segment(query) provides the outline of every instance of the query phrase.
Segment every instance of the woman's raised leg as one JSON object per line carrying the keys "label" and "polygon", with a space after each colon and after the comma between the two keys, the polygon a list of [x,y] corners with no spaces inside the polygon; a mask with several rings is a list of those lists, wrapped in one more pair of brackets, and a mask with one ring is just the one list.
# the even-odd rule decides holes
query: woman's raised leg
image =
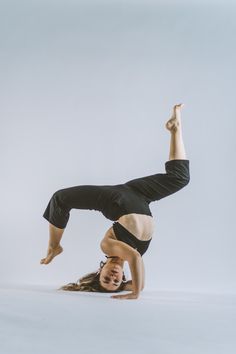
{"label": "woman's raised leg", "polygon": [[181,115],[180,111],[183,105],[184,104],[179,104],[174,106],[172,115],[170,119],[171,120],[168,120],[166,124],[166,128],[170,131],[171,134],[170,145],[169,160],[180,159],[186,159],[186,153],[183,140],[182,134]]}
{"label": "woman's raised leg", "polygon": [[176,192],[188,184],[190,179],[189,170],[189,160],[187,160],[182,134],[180,111],[182,104],[174,105],[172,117],[166,122],[166,128],[170,131],[171,135],[170,143],[169,160],[165,164],[166,173],[159,173],[134,179],[127,182],[126,184],[143,195],[148,203],[159,200]]}

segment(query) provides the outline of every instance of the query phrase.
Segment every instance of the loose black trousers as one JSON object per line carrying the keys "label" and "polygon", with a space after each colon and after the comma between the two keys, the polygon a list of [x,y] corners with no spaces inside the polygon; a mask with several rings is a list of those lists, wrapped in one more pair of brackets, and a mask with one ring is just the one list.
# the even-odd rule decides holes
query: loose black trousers
{"label": "loose black trousers", "polygon": [[122,184],[112,185],[82,185],[61,189],[55,192],[52,196],[42,216],[57,227],[64,229],[69,219],[71,209],[87,209],[101,211],[105,217],[113,221],[126,214],[135,213],[143,214],[152,216],[149,206],[150,203],[161,199],[178,191],[188,184],[190,179],[189,166],[189,160],[185,159],[179,159],[177,160],[169,160],[165,162],[165,167],[166,173],[159,173],[134,179]]}

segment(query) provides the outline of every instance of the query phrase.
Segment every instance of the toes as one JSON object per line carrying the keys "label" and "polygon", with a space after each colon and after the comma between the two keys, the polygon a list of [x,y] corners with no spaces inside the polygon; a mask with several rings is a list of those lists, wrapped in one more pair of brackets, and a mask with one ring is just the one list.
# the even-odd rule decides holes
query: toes
{"label": "toes", "polygon": [[44,264],[48,264],[52,259],[54,257],[51,256],[49,256],[45,259]]}
{"label": "toes", "polygon": [[180,104],[178,104],[174,106],[174,109],[178,109],[183,107],[185,105],[182,103]]}
{"label": "toes", "polygon": [[43,264],[47,264],[52,260],[48,257],[47,257],[43,259],[41,259],[40,263]]}
{"label": "toes", "polygon": [[40,263],[43,264],[47,264],[51,262],[53,258],[59,254],[63,251],[63,249],[60,245],[58,248],[59,249],[57,249],[50,253],[49,251],[49,253],[45,258],[41,259]]}

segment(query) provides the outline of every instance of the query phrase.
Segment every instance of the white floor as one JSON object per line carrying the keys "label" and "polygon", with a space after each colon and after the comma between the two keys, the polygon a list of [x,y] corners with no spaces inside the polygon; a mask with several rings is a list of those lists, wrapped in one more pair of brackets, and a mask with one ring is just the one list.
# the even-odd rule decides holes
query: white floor
{"label": "white floor", "polygon": [[53,287],[37,285],[5,286],[1,285],[0,290],[0,353],[5,354],[32,354],[75,353],[88,354],[92,353],[163,354],[236,354],[236,296],[232,295],[159,292],[143,291],[139,300],[121,300],[111,299],[109,294],[86,293],[58,291]]}

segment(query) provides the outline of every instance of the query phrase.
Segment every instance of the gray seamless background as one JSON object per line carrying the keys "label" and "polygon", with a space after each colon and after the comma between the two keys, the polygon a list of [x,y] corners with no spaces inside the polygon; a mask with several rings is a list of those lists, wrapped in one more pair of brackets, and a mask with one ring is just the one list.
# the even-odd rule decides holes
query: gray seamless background
{"label": "gray seamless background", "polygon": [[[98,269],[100,260],[106,260],[98,244],[112,223],[99,212],[73,209],[61,243],[65,251],[47,266],[40,265],[40,259],[46,255],[48,240],[48,224],[42,215],[51,196],[57,189],[84,184],[117,184],[135,178],[164,171],[164,164],[169,154],[169,134],[164,126],[175,103],[185,103],[182,113],[184,141],[190,163],[191,183],[181,191],[151,205],[156,227],[151,245],[144,258],[146,273],[146,289],[179,290],[235,293],[235,171],[235,73],[236,51],[234,38],[236,7],[233,2],[207,1],[65,1],[3,1],[0,6],[1,100],[0,110],[1,172],[1,282],[60,285],[76,280],[82,275]],[[127,263],[124,271],[130,275]]]}

